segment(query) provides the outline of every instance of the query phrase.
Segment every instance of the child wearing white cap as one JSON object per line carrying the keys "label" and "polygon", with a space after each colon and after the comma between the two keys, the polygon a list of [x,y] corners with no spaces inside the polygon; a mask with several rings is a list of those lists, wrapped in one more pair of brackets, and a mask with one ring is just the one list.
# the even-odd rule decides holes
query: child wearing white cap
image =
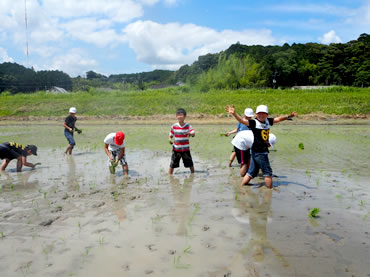
{"label": "child wearing white cap", "polygon": [[266,185],[268,188],[272,188],[272,171],[268,157],[269,137],[270,128],[273,124],[281,122],[286,120],[290,120],[292,117],[297,116],[297,112],[292,112],[287,116],[282,116],[274,118],[268,116],[268,107],[264,105],[259,105],[256,110],[256,119],[250,120],[245,119],[238,115],[235,111],[235,105],[229,106],[229,105],[224,109],[229,113],[233,115],[240,123],[244,124],[249,127],[252,131],[254,136],[254,141],[252,147],[250,168],[249,166],[248,173],[242,178],[242,185],[247,185],[250,181],[252,179],[257,176],[259,169],[261,169],[265,180]]}
{"label": "child wearing white cap", "polygon": [[[225,133],[225,136],[229,136],[232,134],[234,134],[244,130],[250,130],[249,127],[239,122],[238,121],[237,127],[233,130],[229,132]],[[253,119],[252,118],[254,115],[253,109],[249,108],[246,108],[243,115],[243,118],[249,119]],[[231,167],[234,160],[236,156],[234,149],[233,149],[229,159],[229,167]]]}
{"label": "child wearing white cap", "polygon": [[65,154],[67,154],[71,155],[73,149],[76,144],[73,135],[74,130],[76,130],[79,134],[83,131],[75,126],[75,122],[77,121],[76,113],[77,111],[75,107],[71,107],[69,110],[69,115],[66,117],[63,125],[65,129],[64,130],[64,134],[68,142],[68,145],[66,149]]}

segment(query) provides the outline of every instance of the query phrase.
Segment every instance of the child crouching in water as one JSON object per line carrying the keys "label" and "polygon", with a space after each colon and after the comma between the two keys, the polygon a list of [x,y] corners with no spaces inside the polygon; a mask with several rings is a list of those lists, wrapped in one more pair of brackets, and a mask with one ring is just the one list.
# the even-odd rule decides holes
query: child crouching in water
{"label": "child crouching in water", "polygon": [[105,152],[107,155],[109,160],[108,161],[110,169],[110,171],[113,175],[115,172],[115,167],[119,165],[117,164],[120,162],[122,166],[123,170],[125,176],[128,176],[128,166],[125,155],[125,142],[124,144],[125,134],[120,131],[115,133],[111,133],[106,136],[104,140],[105,146]]}

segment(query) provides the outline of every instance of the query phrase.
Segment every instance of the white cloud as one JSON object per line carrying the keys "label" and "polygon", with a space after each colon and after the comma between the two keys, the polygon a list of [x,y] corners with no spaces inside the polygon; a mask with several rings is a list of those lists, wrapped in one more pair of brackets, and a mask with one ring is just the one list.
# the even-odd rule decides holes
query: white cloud
{"label": "white cloud", "polygon": [[251,45],[256,44],[267,45],[275,42],[270,30],[249,30],[239,31],[225,30],[220,32],[213,29],[192,24],[186,24],[182,25],[178,23],[161,24],[151,21],[139,21],[130,24],[123,30],[129,43],[129,45],[135,52],[139,61],[152,65],[159,68],[169,68],[174,69],[186,63],[191,63],[201,55],[218,52],[227,48],[232,44],[238,41],[243,44]]}
{"label": "white cloud", "polygon": [[10,57],[9,57],[7,52],[6,49],[2,48],[1,46],[0,48],[0,60],[1,64],[3,62],[13,62],[14,60]]}
{"label": "white cloud", "polygon": [[53,60],[51,65],[44,65],[45,69],[52,70],[60,70],[67,73],[73,77],[78,75],[82,75],[86,73],[86,71],[90,70],[97,66],[98,64],[96,60],[88,58],[84,50],[80,49],[72,49],[69,53],[57,56]]}
{"label": "white cloud", "polygon": [[324,37],[319,37],[319,41],[324,44],[336,43],[340,43],[341,41],[340,37],[336,34],[334,30],[332,30],[327,33],[322,36]]}
{"label": "white cloud", "polygon": [[77,40],[86,41],[84,42],[92,43],[100,47],[104,47],[108,45],[116,44],[124,41],[122,35],[117,34],[113,28],[109,28],[114,24],[111,21],[103,19],[104,20],[97,20],[94,18],[84,18],[70,21],[62,25],[68,34],[68,35]]}

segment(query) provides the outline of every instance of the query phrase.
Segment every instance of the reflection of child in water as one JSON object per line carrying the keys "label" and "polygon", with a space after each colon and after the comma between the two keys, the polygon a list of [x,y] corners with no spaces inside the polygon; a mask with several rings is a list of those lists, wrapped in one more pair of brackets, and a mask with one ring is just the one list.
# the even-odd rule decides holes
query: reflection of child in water
{"label": "reflection of child in water", "polygon": [[259,189],[258,193],[253,192],[249,187],[241,187],[239,194],[239,199],[236,203],[236,209],[233,209],[233,215],[238,221],[243,223],[250,222],[251,238],[247,246],[239,251],[239,253],[233,258],[233,263],[236,263],[236,261],[251,252],[254,261],[259,262],[264,261],[264,249],[270,248],[277,258],[278,257],[284,267],[288,266],[287,262],[281,254],[271,243],[267,238],[267,228],[268,216],[271,206],[272,190],[267,190],[263,188]]}
{"label": "reflection of child in water", "polygon": [[184,235],[186,232],[186,225],[191,215],[191,209],[190,205],[191,195],[192,186],[194,178],[194,174],[190,174],[189,177],[184,178],[183,185],[180,182],[180,180],[172,175],[169,175],[169,179],[171,186],[173,197],[174,207],[171,213],[174,221],[178,223],[178,228],[176,234],[179,235]]}

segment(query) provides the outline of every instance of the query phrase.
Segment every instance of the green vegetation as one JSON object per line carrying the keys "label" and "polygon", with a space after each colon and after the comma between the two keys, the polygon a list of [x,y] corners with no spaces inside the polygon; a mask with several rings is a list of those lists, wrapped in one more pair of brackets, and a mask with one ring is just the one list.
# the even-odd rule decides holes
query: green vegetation
{"label": "green vegetation", "polygon": [[92,116],[97,115],[143,116],[154,115],[173,114],[180,105],[187,110],[188,114],[201,113],[214,115],[219,114],[226,114],[224,108],[226,104],[235,104],[238,112],[243,113],[245,106],[253,107],[266,102],[272,115],[285,114],[295,110],[300,114],[318,113],[331,114],[368,114],[370,110],[370,88],[336,87],[318,90],[280,90],[266,89],[230,90],[212,90],[203,94],[193,87],[183,86],[183,87],[144,91],[140,92],[134,91],[123,91],[101,92],[91,88],[88,92],[80,92],[56,95],[42,92],[32,94],[0,95],[0,116],[67,116],[69,106],[76,106],[78,110],[78,115]]}
{"label": "green vegetation", "polygon": [[320,208],[314,208],[309,212],[308,216],[311,218],[314,218],[319,217]]}
{"label": "green vegetation", "polygon": [[304,150],[304,144],[303,143],[299,143],[298,146],[299,149]]}
{"label": "green vegetation", "polygon": [[287,87],[307,85],[338,85],[362,87],[370,87],[370,35],[365,33],[360,35],[358,39],[344,43],[333,43],[329,45],[314,43],[298,44],[294,43],[290,45],[286,43],[281,46],[265,46],[257,45],[249,46],[238,43],[232,45],[227,49],[218,53],[201,56],[191,65],[184,65],[176,71],[160,70],[130,74],[119,74],[107,76],[91,71],[86,72],[86,77],[71,78],[66,74],[60,71],[36,71],[14,63],[6,63],[0,64],[0,92],[17,93],[21,92],[28,93],[50,88],[54,86],[61,87],[69,91],[88,91],[92,88],[108,91],[113,89],[126,91],[168,87],[181,83],[186,83],[196,87],[201,91],[208,91],[212,89],[233,89],[263,87]]}

